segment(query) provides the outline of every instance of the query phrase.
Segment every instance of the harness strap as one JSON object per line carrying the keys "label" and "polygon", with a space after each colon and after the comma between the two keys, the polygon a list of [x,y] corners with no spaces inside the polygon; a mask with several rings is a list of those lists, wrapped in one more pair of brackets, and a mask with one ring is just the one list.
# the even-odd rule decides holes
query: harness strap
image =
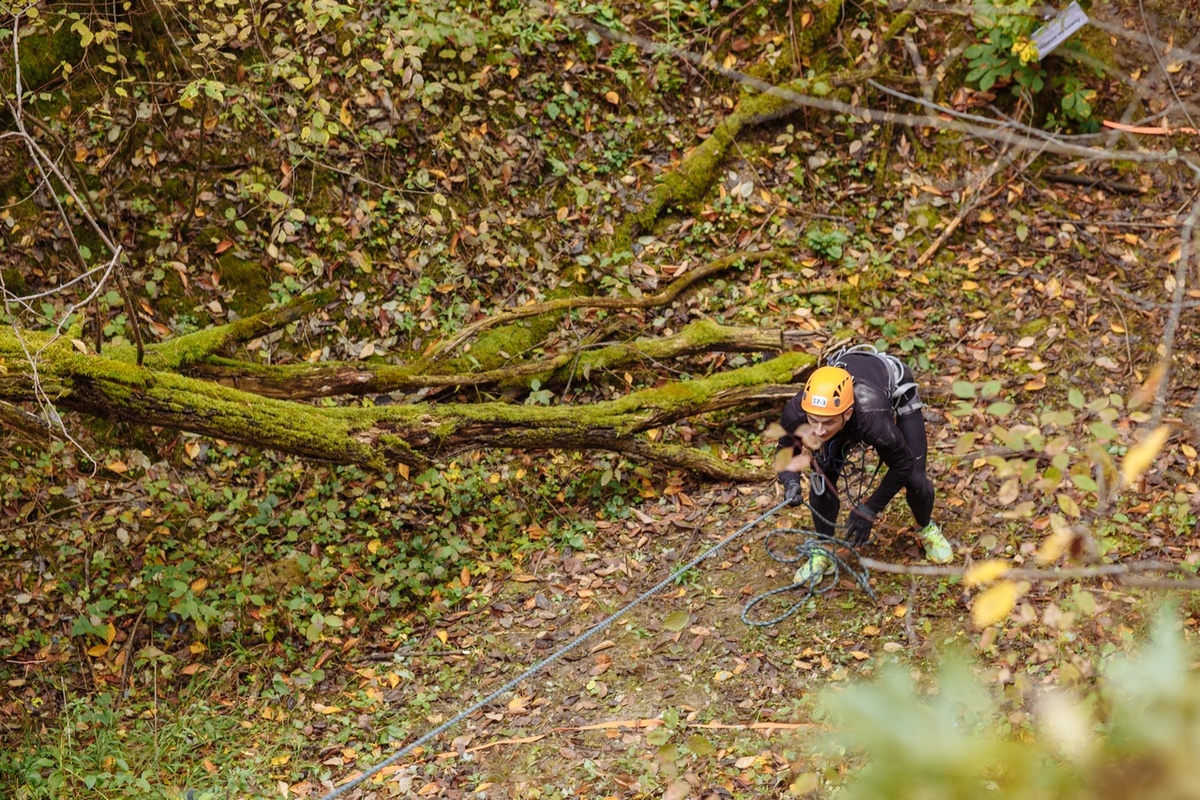
{"label": "harness strap", "polygon": [[881,360],[887,368],[889,379],[887,393],[891,401],[894,413],[898,416],[904,416],[919,411],[923,405],[916,390],[918,385],[915,381],[904,381],[905,364],[896,356],[878,351],[874,345],[864,343],[840,349],[828,360],[829,365],[845,368],[844,358],[853,353],[869,354]]}

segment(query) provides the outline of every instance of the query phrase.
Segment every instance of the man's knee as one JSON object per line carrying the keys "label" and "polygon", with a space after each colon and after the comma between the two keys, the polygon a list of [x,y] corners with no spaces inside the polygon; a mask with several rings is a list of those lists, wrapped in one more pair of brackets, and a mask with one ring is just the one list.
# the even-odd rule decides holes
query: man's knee
{"label": "man's knee", "polygon": [[907,490],[911,497],[918,499],[932,501],[934,497],[935,491],[932,481],[927,476],[922,476],[921,478],[913,481],[908,485]]}

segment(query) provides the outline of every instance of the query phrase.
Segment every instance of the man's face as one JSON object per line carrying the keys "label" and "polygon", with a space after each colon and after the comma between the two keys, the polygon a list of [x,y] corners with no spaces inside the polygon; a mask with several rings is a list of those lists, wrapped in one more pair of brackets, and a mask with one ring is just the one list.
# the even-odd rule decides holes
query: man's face
{"label": "man's face", "polygon": [[849,409],[841,414],[834,416],[824,416],[808,415],[808,421],[813,434],[823,443],[833,438],[845,425],[853,409]]}

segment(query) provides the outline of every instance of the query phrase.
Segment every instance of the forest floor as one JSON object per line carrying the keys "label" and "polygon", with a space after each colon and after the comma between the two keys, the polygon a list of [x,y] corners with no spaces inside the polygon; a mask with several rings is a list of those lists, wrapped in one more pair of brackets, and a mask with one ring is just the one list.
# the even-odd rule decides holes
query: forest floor
{"label": "forest floor", "polygon": [[[100,482],[86,480],[65,455],[10,452],[9,497],[36,498],[7,506],[2,594],[9,598],[0,718],[6,754],[0,778],[21,797],[56,797],[74,786],[105,796],[230,797],[318,797],[510,680],[709,546],[779,502],[777,486],[707,485],[619,461],[532,453],[467,457],[404,488],[397,479],[264,456],[233,445],[185,437],[158,440],[161,462],[130,448],[114,449]],[[610,798],[800,796],[836,784],[848,762],[820,755],[825,728],[818,695],[875,675],[892,660],[929,679],[948,651],[969,652],[980,680],[1000,697],[1007,726],[1023,731],[1042,686],[1087,687],[1106,659],[1139,641],[1162,597],[1105,579],[1031,582],[1003,619],[980,630],[971,620],[972,589],[957,578],[872,574],[875,601],[847,578],[777,626],[749,627],[739,617],[753,595],[788,584],[792,568],[769,557],[762,539],[772,527],[807,527],[806,512],[788,508],[572,653],[346,797]],[[1149,416],[1147,389],[1167,308],[1127,300],[1113,285],[1161,296],[1168,288],[1121,253],[1169,248],[1170,240],[1143,239],[1171,210],[1150,208],[1109,228],[1092,210],[1094,193],[1071,190],[1054,198],[1077,222],[1029,222],[1028,248],[985,220],[972,226],[949,269],[866,273],[890,303],[836,305],[782,320],[770,304],[796,282],[764,273],[758,281],[760,324],[797,325],[824,338],[827,318],[869,342],[879,335],[899,342],[922,382],[940,521],[963,568],[990,558],[1030,567],[1060,523],[1084,527],[1075,557],[1112,564],[1153,558],[1196,570],[1196,454],[1186,435],[1168,445],[1135,485],[1101,502],[1105,454],[1120,460]],[[774,448],[761,434],[779,410],[765,407],[741,417],[691,421],[676,432],[735,457],[768,464]],[[899,564],[924,564],[901,497],[880,521],[870,557]],[[418,556],[449,565],[423,613],[388,598],[393,577],[411,587],[437,583],[410,570],[406,549],[427,536],[440,548]],[[161,588],[145,614],[110,614],[145,578]],[[1180,422],[1197,356],[1179,354],[1182,390],[1168,403],[1166,422]],[[489,548],[481,543],[519,510],[522,530]],[[1183,629],[1194,631],[1196,603],[1181,594]],[[32,527],[19,521],[35,507],[42,521]]]}
{"label": "forest floor", "polygon": [[[1194,323],[1180,325],[1162,420],[1152,412],[1180,256],[1180,224],[1195,190],[1168,167],[1072,163],[1049,175],[1038,161],[989,172],[1001,149],[944,133],[803,110],[743,133],[720,160],[705,199],[638,237],[621,261],[598,246],[735,107],[741,91],[700,71],[603,45],[616,69],[584,37],[553,33],[535,59],[481,67],[474,90],[457,77],[477,48],[447,55],[446,93],[476,116],[429,116],[414,98],[413,130],[435,127],[426,155],[381,162],[364,147],[364,163],[415,181],[411,196],[453,203],[454,234],[436,207],[390,211],[353,180],[336,204],[305,197],[248,196],[257,212],[192,247],[194,285],[177,315],[154,295],[143,304],[162,337],[203,326],[237,296],[213,260],[234,245],[271,266],[270,281],[298,294],[297,262],[277,260],[273,223],[312,222],[318,278],[340,292],[341,306],[291,343],[266,335],[241,355],[255,363],[369,359],[376,346],[412,355],[481,315],[543,297],[567,269],[622,272],[613,291],[641,297],[710,259],[780,246],[796,261],[758,265],[696,286],[669,308],[578,316],[550,338],[544,356],[620,336],[655,335],[697,318],[802,334],[814,356],[838,342],[880,342],[913,365],[925,402],[936,513],[963,569],[994,559],[1019,568],[1163,561],[1193,575],[1200,560],[1196,438],[1188,424],[1199,384]],[[71,447],[0,443],[0,797],[318,798],[508,682],[782,499],[778,486],[715,484],[606,453],[490,452],[465,454],[417,476],[318,465],[210,438],[71,419],[97,455],[94,471]],[[901,665],[931,695],[941,662],[963,652],[1000,709],[996,727],[1022,738],[1044,688],[1089,690],[1110,659],[1134,649],[1167,599],[1191,639],[1200,613],[1192,593],[1131,588],[1115,577],[1013,582],[1011,601],[980,626],[972,618],[984,589],[953,576],[871,573],[872,597],[848,577],[775,626],[746,626],[740,615],[753,596],[788,584],[794,568],[769,556],[763,539],[774,527],[807,528],[807,511],[784,509],[568,655],[344,797],[667,799],[824,796],[853,770],[856,754],[823,755],[829,723],[821,698]],[[764,435],[782,405],[765,404],[663,427],[662,442],[700,445],[729,461],[768,466],[776,445]],[[709,353],[682,362],[584,377],[515,402],[587,402],[773,355]],[[166,222],[139,216],[147,229],[177,231],[171,214],[222,221],[241,214],[240,183],[275,185],[257,174],[197,191],[192,154],[179,160],[195,202],[160,199]],[[896,565],[925,565],[901,496],[880,520],[867,556]],[[1168,443],[1118,492],[1118,470],[1153,421],[1170,426]],[[620,107],[624,71],[666,96]],[[209,148],[245,152],[245,132],[223,117]],[[963,87],[952,95],[957,112],[983,111],[997,97]],[[370,92],[345,99],[344,115],[359,103],[383,126],[385,111]],[[774,47],[765,27],[729,46]],[[154,281],[170,281],[185,254],[171,252]],[[461,125],[463,142],[492,142],[459,158],[452,132]],[[326,42],[314,39],[308,63],[328,63]],[[948,50],[949,36],[921,44],[926,56]],[[191,131],[203,148],[209,117]],[[466,193],[479,183],[495,204]]]}

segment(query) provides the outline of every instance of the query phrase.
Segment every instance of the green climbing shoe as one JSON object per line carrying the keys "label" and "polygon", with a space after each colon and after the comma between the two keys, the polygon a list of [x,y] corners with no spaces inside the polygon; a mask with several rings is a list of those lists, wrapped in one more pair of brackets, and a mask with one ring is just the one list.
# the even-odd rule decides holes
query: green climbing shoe
{"label": "green climbing shoe", "polygon": [[816,585],[821,582],[825,575],[832,573],[835,569],[834,561],[823,552],[815,552],[800,567],[796,572],[793,579],[794,584]]}
{"label": "green climbing shoe", "polygon": [[942,533],[940,528],[935,522],[931,522],[917,533],[922,543],[928,560],[936,564],[947,564],[953,561],[954,556],[952,547]]}

